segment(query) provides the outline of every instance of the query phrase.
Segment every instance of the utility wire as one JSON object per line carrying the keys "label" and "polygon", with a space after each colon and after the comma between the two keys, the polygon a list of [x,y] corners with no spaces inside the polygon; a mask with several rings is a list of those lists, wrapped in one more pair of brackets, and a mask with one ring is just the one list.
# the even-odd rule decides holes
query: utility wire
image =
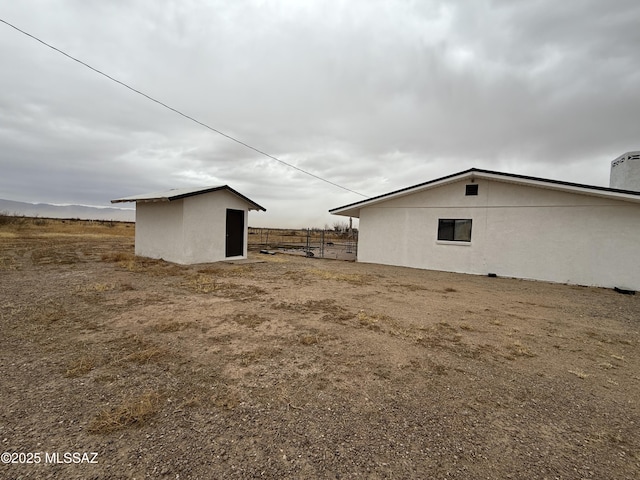
{"label": "utility wire", "polygon": [[369,197],[365,195],[333,182],[289,163],[248,144],[232,136],[210,126],[153,97],[144,93],[90,65],[79,59],[72,56],[35,36],[0,18],[1,22],[53,50],[99,74],[144,97],[181,116],[239,144],[271,159],[314,178],[344,190],[358,195],[369,199]]}

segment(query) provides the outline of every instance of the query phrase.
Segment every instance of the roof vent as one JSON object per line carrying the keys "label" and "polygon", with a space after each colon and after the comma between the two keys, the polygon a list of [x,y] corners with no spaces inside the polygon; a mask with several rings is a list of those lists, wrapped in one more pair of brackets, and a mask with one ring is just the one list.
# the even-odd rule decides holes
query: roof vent
{"label": "roof vent", "polygon": [[610,180],[609,187],[617,189],[635,191],[640,191],[640,151],[631,151],[620,156],[611,162]]}

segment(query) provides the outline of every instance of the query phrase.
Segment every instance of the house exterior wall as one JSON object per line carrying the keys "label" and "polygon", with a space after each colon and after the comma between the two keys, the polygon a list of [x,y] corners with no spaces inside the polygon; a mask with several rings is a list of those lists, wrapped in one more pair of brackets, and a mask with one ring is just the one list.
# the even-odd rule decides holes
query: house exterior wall
{"label": "house exterior wall", "polygon": [[[495,273],[502,276],[606,287],[623,286],[640,290],[640,204],[476,178],[478,196],[465,196],[466,181],[460,181],[362,208],[360,212],[358,261],[476,274]],[[472,219],[471,242],[446,242],[437,240],[438,220],[446,218]]]}
{"label": "house exterior wall", "polygon": [[182,263],[183,239],[183,199],[172,202],[137,202],[136,208],[135,255]]}
{"label": "house exterior wall", "polygon": [[[167,202],[137,202],[136,210],[135,254],[141,256],[167,260],[175,263],[184,264],[206,263],[230,259],[247,258],[248,210],[247,203],[229,192],[221,190]],[[242,256],[225,257],[226,241],[226,212],[228,208],[244,211],[244,251]]]}

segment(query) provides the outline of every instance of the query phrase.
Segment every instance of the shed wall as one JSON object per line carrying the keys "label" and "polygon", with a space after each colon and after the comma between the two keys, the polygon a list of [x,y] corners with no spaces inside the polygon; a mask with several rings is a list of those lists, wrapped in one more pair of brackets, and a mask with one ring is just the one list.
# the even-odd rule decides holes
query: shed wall
{"label": "shed wall", "polygon": [[[225,190],[211,192],[166,202],[137,202],[136,210],[135,254],[141,256],[160,259],[182,264],[208,263],[229,259],[241,259],[247,257],[248,217],[248,206],[246,202]],[[226,209],[242,210],[244,214],[244,247],[242,256],[225,257],[226,237]]]}
{"label": "shed wall", "polygon": [[177,200],[172,202],[138,202],[136,206],[135,254],[139,256],[166,260],[182,264],[183,238],[183,200]]}
{"label": "shed wall", "polygon": [[[478,196],[465,196],[465,181],[457,182],[364,208],[360,211],[358,261],[476,274],[494,273],[503,276],[607,287],[624,286],[640,290],[640,269],[638,263],[640,252],[640,204],[481,179],[475,181],[479,186]],[[442,242],[437,240],[438,221],[442,218],[469,218],[473,220],[471,242]]]}
{"label": "shed wall", "polygon": [[206,194],[189,197],[184,199],[185,204],[184,213],[184,250],[183,263],[204,263],[225,260],[226,234],[226,209],[244,210],[244,249],[243,256],[227,257],[231,259],[247,258],[248,216],[247,204],[236,196],[226,191],[217,191]]}

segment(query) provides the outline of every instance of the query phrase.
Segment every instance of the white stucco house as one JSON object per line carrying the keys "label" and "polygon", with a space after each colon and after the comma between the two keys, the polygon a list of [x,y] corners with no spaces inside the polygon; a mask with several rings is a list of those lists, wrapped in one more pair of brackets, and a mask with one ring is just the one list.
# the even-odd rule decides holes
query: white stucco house
{"label": "white stucco house", "polygon": [[611,187],[592,186],[474,168],[362,201],[330,210],[334,214],[359,218],[358,261],[464,273],[501,276],[575,284],[640,290],[640,180],[640,152],[629,152],[612,162]]}
{"label": "white stucco house", "polygon": [[263,207],[226,185],[197,188],[184,188],[138,195],[111,200],[112,203],[129,202],[136,202],[135,255],[165,260],[181,264],[192,264],[241,259],[247,258],[248,214],[249,210],[266,211]]}

